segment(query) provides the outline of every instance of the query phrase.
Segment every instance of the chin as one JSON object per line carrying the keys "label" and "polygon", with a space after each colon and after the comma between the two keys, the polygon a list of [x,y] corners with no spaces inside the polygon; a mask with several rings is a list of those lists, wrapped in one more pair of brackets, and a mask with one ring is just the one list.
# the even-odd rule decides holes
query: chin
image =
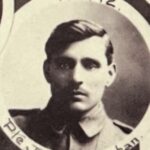
{"label": "chin", "polygon": [[80,102],[76,102],[70,105],[70,111],[73,113],[82,114],[88,111],[89,109],[86,105]]}

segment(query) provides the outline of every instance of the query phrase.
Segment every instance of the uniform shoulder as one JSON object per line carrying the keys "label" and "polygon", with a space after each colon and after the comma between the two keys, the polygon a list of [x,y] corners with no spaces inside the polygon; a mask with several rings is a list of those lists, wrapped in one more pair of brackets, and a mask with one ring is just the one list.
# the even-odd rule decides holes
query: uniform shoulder
{"label": "uniform shoulder", "polygon": [[32,117],[37,115],[40,111],[40,109],[29,109],[25,110],[21,109],[13,109],[9,110],[10,113],[16,123],[21,129],[25,129],[27,126]]}
{"label": "uniform shoulder", "polygon": [[100,133],[99,140],[99,144],[98,144],[100,148],[105,149],[112,145],[113,145],[122,140],[132,131],[130,127],[130,126],[127,125],[119,121],[110,119],[109,117],[107,120],[106,118],[106,122],[105,125],[103,129]]}
{"label": "uniform shoulder", "polygon": [[118,120],[113,120],[113,124],[121,129],[124,133],[128,134],[132,132],[133,128],[133,127],[122,122]]}
{"label": "uniform shoulder", "polygon": [[29,115],[35,114],[41,111],[41,110],[37,108],[38,109],[10,109],[9,112],[13,118],[14,117],[15,117],[19,115],[24,116],[31,116]]}

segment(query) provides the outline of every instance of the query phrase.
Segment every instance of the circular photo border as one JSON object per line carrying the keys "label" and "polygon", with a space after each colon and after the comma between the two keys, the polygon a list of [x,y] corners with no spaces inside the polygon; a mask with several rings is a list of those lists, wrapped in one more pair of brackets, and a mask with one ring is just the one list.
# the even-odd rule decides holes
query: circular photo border
{"label": "circular photo border", "polygon": [[14,13],[14,1],[12,0],[2,0],[2,14],[0,26],[0,55],[8,39],[9,35],[11,31],[12,23],[13,25]]}
{"label": "circular photo border", "polygon": [[[3,130],[12,142],[21,149],[30,149],[34,150],[37,149],[44,150],[48,150],[50,149],[46,148],[35,142],[24,133],[18,126],[11,117],[7,110],[7,108],[4,103],[3,95],[2,94],[0,90],[0,96],[1,100],[0,101],[0,105],[5,107],[0,108],[0,116],[4,116],[0,118],[0,125]],[[102,5],[103,4],[113,8],[129,19],[141,34],[143,37],[149,49],[150,49],[150,29],[149,25],[142,16],[142,15],[126,2],[125,1],[113,0],[115,1],[108,0],[102,1]],[[131,149],[137,146],[138,145],[149,130],[150,126],[150,122],[148,121],[150,117],[150,107],[148,107],[147,111],[139,124],[134,131],[123,140],[114,145],[107,149],[107,150],[112,149],[110,150],[125,149],[130,146]],[[33,5],[38,8],[39,3],[43,1],[41,0],[33,0],[23,8],[27,10],[29,6]],[[4,34],[0,29],[0,38],[1,40],[1,35]],[[61,2],[57,1],[59,2],[50,2],[53,3],[59,3],[57,4],[63,3],[63,1]],[[8,23],[9,27],[10,27],[11,27],[10,23]],[[97,1],[92,0],[92,3]],[[45,0],[45,3],[49,1]],[[64,1],[68,3],[69,0],[68,1]],[[2,48],[5,45],[3,44]],[[10,31],[10,28],[9,29],[8,31]],[[1,28],[2,30],[2,25]],[[8,33],[7,36],[8,38]]]}

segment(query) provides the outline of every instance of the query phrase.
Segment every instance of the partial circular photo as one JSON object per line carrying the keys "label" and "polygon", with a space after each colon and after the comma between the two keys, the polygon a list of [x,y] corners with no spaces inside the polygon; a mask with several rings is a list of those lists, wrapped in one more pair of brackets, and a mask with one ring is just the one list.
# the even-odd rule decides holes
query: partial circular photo
{"label": "partial circular photo", "polygon": [[148,109],[150,96],[149,92],[150,88],[150,62],[149,25],[145,20],[135,9],[125,2],[116,2],[107,1],[106,3],[86,2],[53,2],[37,0],[28,3],[17,11],[15,15],[15,19],[9,40],[1,57],[0,70],[0,95],[8,109],[2,109],[0,112],[4,114],[0,121],[2,131],[0,133],[0,149],[7,150],[27,149],[40,150],[78,150],[82,149],[87,150],[99,150],[110,149],[115,150],[140,148],[140,141],[149,129],[148,119],[150,114]]}
{"label": "partial circular photo", "polygon": [[0,2],[0,21],[2,17],[2,0]]}
{"label": "partial circular photo", "polygon": [[124,0],[127,2],[131,5],[143,15],[146,20],[150,23],[150,0]]}

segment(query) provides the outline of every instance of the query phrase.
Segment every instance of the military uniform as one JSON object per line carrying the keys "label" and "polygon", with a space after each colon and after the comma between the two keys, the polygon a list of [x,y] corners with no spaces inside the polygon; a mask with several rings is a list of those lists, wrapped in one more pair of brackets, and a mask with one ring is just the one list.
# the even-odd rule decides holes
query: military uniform
{"label": "military uniform", "polygon": [[[56,128],[55,124],[53,126],[54,122],[53,115],[48,111],[47,113],[47,109],[43,110],[21,111],[11,111],[12,115],[14,115],[14,118],[16,122],[27,135],[37,142],[44,146],[53,150],[103,150],[108,147],[114,144],[125,137],[131,130],[132,129],[124,125],[120,125],[120,123],[112,122],[104,112],[103,110],[98,108],[100,106],[97,106],[97,108],[93,110],[88,113],[80,120],[78,122],[74,121],[70,121],[67,123],[62,125],[61,128]],[[18,150],[18,148],[11,143],[6,136],[2,133],[1,132],[0,139],[0,150]],[[60,121],[64,119],[62,117],[55,121],[61,122]]]}

